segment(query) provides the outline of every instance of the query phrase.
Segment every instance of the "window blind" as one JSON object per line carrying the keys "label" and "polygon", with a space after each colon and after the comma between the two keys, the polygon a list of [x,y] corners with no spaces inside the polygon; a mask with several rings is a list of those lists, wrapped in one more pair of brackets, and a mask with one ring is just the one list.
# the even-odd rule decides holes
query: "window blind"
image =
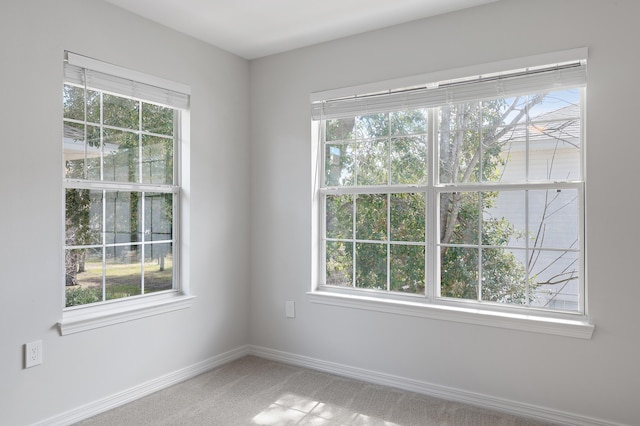
{"label": "window blind", "polygon": [[430,83],[415,87],[327,100],[312,102],[311,113],[314,120],[350,117],[352,116],[387,112],[397,110],[434,107],[442,105],[453,104],[483,99],[491,99],[529,94],[547,91],[551,88],[557,90],[586,86],[586,60],[565,63],[549,65],[521,70],[516,70],[468,78]]}
{"label": "window blind", "polygon": [[65,82],[89,88],[126,96],[139,100],[180,109],[188,109],[190,101],[190,90],[188,86],[142,73],[129,70],[110,64],[72,53],[66,51],[64,66],[64,78]]}

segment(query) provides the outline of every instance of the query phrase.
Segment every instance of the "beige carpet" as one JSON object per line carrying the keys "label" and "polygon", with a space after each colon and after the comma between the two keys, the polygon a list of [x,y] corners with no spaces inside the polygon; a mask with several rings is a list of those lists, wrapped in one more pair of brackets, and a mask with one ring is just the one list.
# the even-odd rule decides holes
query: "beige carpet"
{"label": "beige carpet", "polygon": [[471,426],[550,426],[548,423],[513,416],[485,409],[382,386],[375,385],[251,356],[247,356],[164,390],[79,423],[84,426],[113,425],[224,425],[361,425]]}

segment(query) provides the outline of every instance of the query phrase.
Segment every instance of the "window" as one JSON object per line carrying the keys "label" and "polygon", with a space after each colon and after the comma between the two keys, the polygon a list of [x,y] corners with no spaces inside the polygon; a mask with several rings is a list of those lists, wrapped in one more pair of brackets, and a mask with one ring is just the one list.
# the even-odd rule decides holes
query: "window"
{"label": "window", "polygon": [[68,52],[64,64],[63,173],[65,208],[64,279],[66,308],[96,304],[154,294],[175,293],[181,289],[179,269],[180,227],[180,146],[189,103],[189,87],[128,70]]}
{"label": "window", "polygon": [[312,112],[318,131],[318,284],[314,291],[378,299],[417,302],[427,305],[469,308],[495,312],[531,313],[545,317],[586,318],[584,259],[584,139],[585,55],[578,59],[467,78],[459,78],[402,88],[377,86],[376,91],[353,94],[343,90],[313,95]]}

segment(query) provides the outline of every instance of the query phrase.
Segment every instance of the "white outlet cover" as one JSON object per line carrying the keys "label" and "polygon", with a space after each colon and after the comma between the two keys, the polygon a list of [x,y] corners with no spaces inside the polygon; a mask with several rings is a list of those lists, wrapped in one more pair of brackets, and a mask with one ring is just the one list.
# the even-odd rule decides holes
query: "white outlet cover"
{"label": "white outlet cover", "polygon": [[286,301],[285,306],[285,314],[287,318],[294,318],[295,316],[295,308],[294,301]]}
{"label": "white outlet cover", "polygon": [[25,346],[25,368],[29,368],[38,365],[42,364],[42,340],[28,343]]}

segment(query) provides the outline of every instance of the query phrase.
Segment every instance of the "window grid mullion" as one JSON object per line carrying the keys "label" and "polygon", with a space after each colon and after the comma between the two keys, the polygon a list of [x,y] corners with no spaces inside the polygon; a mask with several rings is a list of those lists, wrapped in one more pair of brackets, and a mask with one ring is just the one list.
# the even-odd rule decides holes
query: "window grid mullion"
{"label": "window grid mullion", "polygon": [[[140,232],[141,237],[140,256],[141,278],[140,280],[141,292],[143,296],[145,293],[145,250],[146,246],[145,241],[145,223],[146,201],[145,192],[140,192],[139,195],[141,199],[140,225]],[[138,165],[137,163],[138,171],[138,182],[143,183],[143,145],[142,124],[142,101],[137,101],[138,107]]]}
{"label": "window grid mullion", "polygon": [[[353,223],[352,262],[352,285],[355,289],[357,286],[356,277],[357,267],[356,263],[357,259],[356,229],[357,220],[356,216],[357,212],[357,207],[358,197],[354,193],[354,200],[352,208],[353,212],[352,217]],[[353,150],[354,154],[354,174],[353,178],[354,186],[358,185],[358,179],[360,162],[359,155],[359,148],[360,140],[358,136],[359,127],[357,115],[354,120],[354,146]]]}
{"label": "window grid mullion", "polygon": [[483,192],[477,191],[478,199],[478,221],[477,225],[478,237],[478,247],[477,249],[478,253],[477,266],[478,270],[477,289],[477,301],[482,302],[483,281],[483,265],[482,261],[483,255],[483,234],[482,236],[483,228]]}
{"label": "window grid mullion", "polygon": [[426,111],[428,115],[427,120],[428,129],[427,144],[427,155],[428,161],[426,197],[425,210],[425,240],[426,244],[425,257],[425,294],[428,300],[433,301],[440,294],[439,287],[439,276],[440,272],[437,242],[439,222],[438,218],[439,202],[438,197],[435,190],[435,186],[438,181],[438,153],[439,153],[437,136],[438,132],[437,108],[430,108]]}
{"label": "window grid mullion", "polygon": [[83,127],[83,139],[84,137],[83,146],[84,153],[83,170],[83,176],[85,179],[88,178],[88,123],[88,94],[86,84],[86,74],[83,79],[84,83],[83,98],[83,120],[84,118]]}
{"label": "window grid mullion", "polygon": [[531,275],[531,266],[532,254],[530,250],[530,241],[529,234],[530,236],[529,219],[529,191],[525,190],[524,194],[525,198],[525,241],[525,266],[526,270],[525,277],[525,287],[526,305],[530,307],[530,287],[529,282]]}
{"label": "window grid mullion", "polygon": [[100,177],[100,181],[104,181],[104,177],[105,173],[104,168],[104,147],[105,143],[104,136],[104,104],[103,93],[99,91],[99,112],[100,118],[99,116],[100,124],[99,122],[100,152],[100,168],[99,173]]}
{"label": "window grid mullion", "polygon": [[[586,215],[584,211],[586,207],[585,191],[586,181],[586,151],[583,147],[586,140],[584,118],[584,111],[586,111],[586,88],[580,89],[580,109],[583,113],[580,118],[580,134],[581,146],[580,169],[582,184],[579,190],[579,206],[580,210],[579,219],[579,241],[578,248],[582,249],[585,245],[586,231]],[[587,299],[586,274],[585,261],[586,255],[581,255],[579,265],[580,269],[579,304],[580,312],[587,314]]]}
{"label": "window grid mullion", "polygon": [[106,219],[107,215],[106,209],[107,197],[106,190],[102,190],[102,250],[101,248],[102,254],[102,301],[106,301],[106,272],[107,268],[106,261],[106,250],[107,244],[106,237],[107,233],[106,224]]}
{"label": "window grid mullion", "polygon": [[[530,307],[530,291],[529,280],[531,272],[532,262],[532,254],[530,250],[529,239],[530,232],[529,223],[529,191],[525,189],[525,257],[525,266],[526,270],[525,277],[525,289],[526,305]],[[526,182],[529,182],[530,174],[530,129],[531,125],[530,114],[530,96],[526,95],[525,116],[526,123],[525,132],[525,178]]]}
{"label": "window grid mullion", "polygon": [[[102,301],[106,301],[106,290],[107,280],[106,276],[107,270],[107,260],[106,251],[107,243],[106,238],[107,232],[106,225],[107,211],[106,207],[107,199],[107,191],[103,188],[102,193],[103,214],[102,217],[103,232],[102,263]],[[104,121],[104,100],[103,93],[99,91],[99,131],[100,147],[99,151],[100,157],[99,171],[100,181],[104,181],[104,147],[105,143],[104,138],[104,129],[103,125]],[[86,83],[86,77],[85,79],[85,85]]]}
{"label": "window grid mullion", "polygon": [[352,247],[352,287],[356,289],[356,270],[357,272],[356,263],[356,231],[357,217],[356,219],[358,197],[355,193],[353,196],[352,209],[352,243],[351,241]]}
{"label": "window grid mullion", "polygon": [[[391,193],[386,193],[387,201],[387,217],[386,223],[387,227],[386,232],[387,233],[386,244],[387,259],[386,266],[386,285],[387,291],[391,291],[391,247],[390,243],[391,239]],[[392,183],[391,151],[391,113],[386,113],[387,127],[387,183],[390,187]]]}
{"label": "window grid mullion", "polygon": [[390,243],[391,237],[391,194],[387,194],[387,218],[386,222],[387,228],[386,248],[387,252],[387,263],[386,267],[387,271],[386,282],[387,291],[391,291],[391,247]]}
{"label": "window grid mullion", "polygon": [[[483,198],[484,192],[478,191],[478,228],[478,271],[477,298],[478,302],[482,302],[483,282],[483,242],[483,208]],[[478,101],[479,111],[479,117],[477,125],[478,151],[479,158],[478,165],[478,182],[481,186],[484,182],[484,175],[483,158],[484,152],[483,147],[484,143],[482,134],[483,108],[483,101]]]}

